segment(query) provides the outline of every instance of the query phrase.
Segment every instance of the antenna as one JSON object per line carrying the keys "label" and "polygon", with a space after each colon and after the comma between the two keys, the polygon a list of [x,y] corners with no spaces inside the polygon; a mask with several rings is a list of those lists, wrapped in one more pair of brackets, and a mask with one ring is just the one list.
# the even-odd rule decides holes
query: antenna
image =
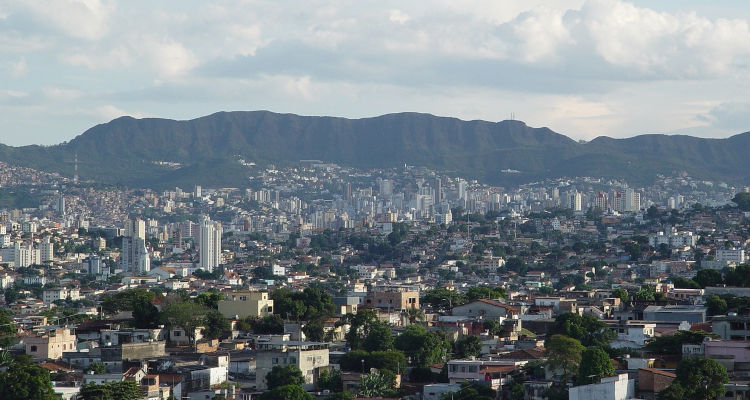
{"label": "antenna", "polygon": [[515,120],[515,116],[514,112],[511,112],[510,116],[510,120],[513,121]]}
{"label": "antenna", "polygon": [[78,173],[78,161],[77,152],[75,153],[74,162],[74,175],[73,180],[74,184],[77,184],[79,180]]}

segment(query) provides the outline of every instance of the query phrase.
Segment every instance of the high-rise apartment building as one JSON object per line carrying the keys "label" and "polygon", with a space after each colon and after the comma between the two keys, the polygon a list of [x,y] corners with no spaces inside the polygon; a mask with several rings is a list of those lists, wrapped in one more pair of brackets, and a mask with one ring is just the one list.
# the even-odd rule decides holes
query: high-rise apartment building
{"label": "high-rise apartment building", "polygon": [[199,268],[211,272],[220,265],[222,228],[220,223],[212,221],[208,218],[201,220],[199,234],[200,238],[199,243]]}
{"label": "high-rise apartment building", "polygon": [[121,266],[124,272],[128,274],[135,275],[144,274],[150,270],[150,256],[146,247],[146,223],[138,217],[125,223],[125,236],[123,237],[121,259]]}

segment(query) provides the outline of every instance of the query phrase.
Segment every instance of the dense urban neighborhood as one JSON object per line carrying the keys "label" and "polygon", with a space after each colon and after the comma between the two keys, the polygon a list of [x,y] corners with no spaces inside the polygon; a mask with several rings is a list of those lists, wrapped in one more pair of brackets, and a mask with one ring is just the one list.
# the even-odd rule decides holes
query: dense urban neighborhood
{"label": "dense urban neighborhood", "polygon": [[235,159],[251,172],[245,188],[195,187],[156,191],[103,185],[0,163],[0,399],[194,399],[354,399],[383,398],[425,400],[470,399],[556,400],[655,399],[748,399],[750,388],[750,188],[694,178],[679,170],[642,188],[623,181],[588,177],[557,178],[513,187],[492,186],[443,172],[407,165],[390,169],[356,169],[316,160],[304,160],[291,167],[259,166]]}

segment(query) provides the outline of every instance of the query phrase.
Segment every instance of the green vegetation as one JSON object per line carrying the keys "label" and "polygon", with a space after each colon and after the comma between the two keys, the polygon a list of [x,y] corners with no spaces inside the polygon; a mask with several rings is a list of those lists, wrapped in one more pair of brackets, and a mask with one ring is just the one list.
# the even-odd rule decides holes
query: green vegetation
{"label": "green vegetation", "polygon": [[683,399],[706,400],[713,399],[722,397],[726,391],[725,385],[729,380],[726,369],[720,364],[713,360],[701,357],[684,359],[679,363],[676,372],[677,377],[668,388],[659,393],[659,400],[672,400]]}
{"label": "green vegetation", "polygon": [[281,366],[276,365],[272,368],[265,378],[269,389],[271,390],[278,387],[286,385],[303,385],[305,382],[301,371],[295,365]]}

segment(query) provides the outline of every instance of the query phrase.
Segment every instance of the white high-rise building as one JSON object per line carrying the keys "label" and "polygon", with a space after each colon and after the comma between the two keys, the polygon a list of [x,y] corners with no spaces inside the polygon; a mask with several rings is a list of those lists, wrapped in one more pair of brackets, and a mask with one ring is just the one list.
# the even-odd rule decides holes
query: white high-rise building
{"label": "white high-rise building", "polygon": [[137,217],[136,219],[127,221],[125,225],[125,233],[122,244],[121,265],[124,272],[133,275],[144,274],[150,270],[150,256],[147,249],[145,240],[146,236],[146,222]]}
{"label": "white high-rise building", "polygon": [[39,245],[39,251],[40,253],[39,258],[41,262],[53,261],[54,257],[54,244],[50,241],[50,237],[46,235]]}
{"label": "white high-rise building", "polygon": [[624,212],[635,212],[639,211],[641,207],[640,202],[640,194],[633,189],[629,188],[625,190],[624,205]]}
{"label": "white high-rise building", "polygon": [[220,262],[222,229],[221,224],[210,220],[209,218],[205,218],[200,224],[199,234],[200,238],[199,242],[199,268],[210,272],[219,266]]}
{"label": "white high-rise building", "polygon": [[582,194],[576,191],[576,192],[571,193],[569,198],[570,202],[570,208],[574,211],[582,211]]}

